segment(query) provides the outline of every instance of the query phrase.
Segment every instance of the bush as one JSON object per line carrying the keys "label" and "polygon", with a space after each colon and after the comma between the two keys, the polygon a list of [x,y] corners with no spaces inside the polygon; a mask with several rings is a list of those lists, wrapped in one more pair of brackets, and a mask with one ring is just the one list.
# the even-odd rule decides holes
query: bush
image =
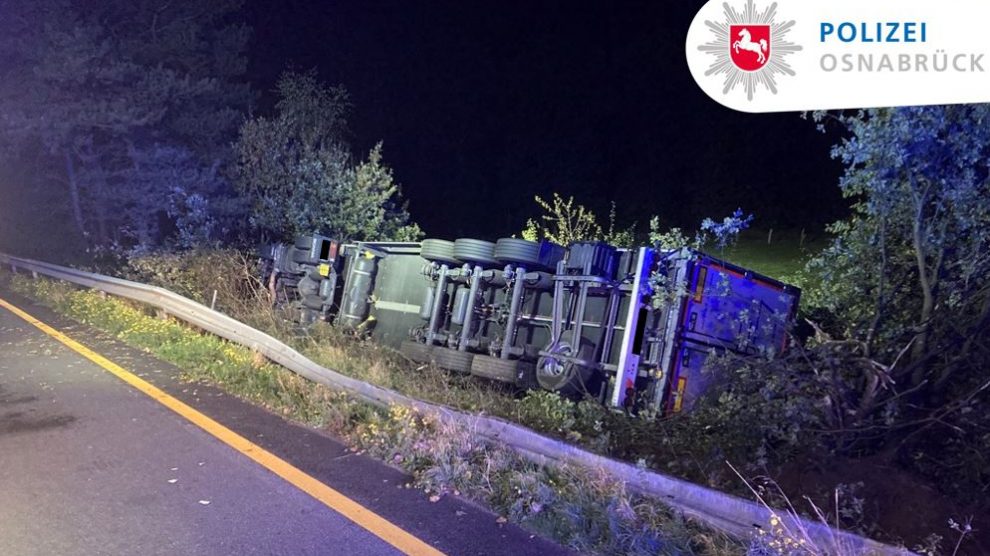
{"label": "bush", "polygon": [[215,249],[184,252],[160,252],[129,257],[119,273],[128,279],[162,287],[201,303],[210,306],[216,293],[216,309],[243,320],[256,320],[259,315],[269,316],[271,312],[271,303],[266,289],[260,278],[261,274],[257,259],[246,253],[231,249]]}
{"label": "bush", "polygon": [[607,229],[600,224],[596,215],[582,204],[577,204],[572,196],[565,199],[555,192],[550,202],[536,195],[535,202],[543,212],[537,220],[529,219],[521,234],[522,238],[532,241],[545,240],[564,246],[581,241],[602,241],[621,247],[629,247],[635,242],[635,225],[623,229],[617,228],[615,202],[611,207]]}

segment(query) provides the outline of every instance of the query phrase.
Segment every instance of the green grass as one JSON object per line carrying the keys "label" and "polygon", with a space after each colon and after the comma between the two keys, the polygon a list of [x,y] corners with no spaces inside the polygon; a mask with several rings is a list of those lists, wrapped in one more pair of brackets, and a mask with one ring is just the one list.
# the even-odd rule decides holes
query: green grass
{"label": "green grass", "polygon": [[769,243],[767,230],[747,230],[741,234],[738,242],[722,251],[714,248],[705,250],[711,255],[777,279],[785,281],[800,271],[811,257],[823,249],[828,244],[825,235],[807,236],[802,240],[800,232],[786,231],[775,231]]}

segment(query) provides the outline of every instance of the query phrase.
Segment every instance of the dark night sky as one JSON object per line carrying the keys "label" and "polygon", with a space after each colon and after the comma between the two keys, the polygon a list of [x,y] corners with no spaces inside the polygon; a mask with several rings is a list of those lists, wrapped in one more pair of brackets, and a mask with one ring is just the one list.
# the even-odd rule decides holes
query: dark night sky
{"label": "dark night sky", "polygon": [[[684,57],[684,37],[699,2],[642,2],[390,1],[266,2],[250,0],[247,17],[253,28],[251,79],[266,92],[286,65],[303,70],[315,67],[326,82],[344,84],[356,105],[352,120],[353,144],[363,152],[380,139],[411,204],[410,210],[430,236],[490,238],[517,233],[527,218],[537,213],[531,196],[555,191],[574,196],[604,215],[611,201],[617,202],[620,222],[638,221],[642,230],[653,213],[670,223],[693,228],[703,216],[722,216],[738,206],[757,215],[757,227],[816,227],[842,214],[836,183],[840,169],[827,155],[835,137],[823,135],[797,114],[751,115],[732,112],[709,100],[691,80]],[[262,109],[271,103],[270,94],[262,100]]]}

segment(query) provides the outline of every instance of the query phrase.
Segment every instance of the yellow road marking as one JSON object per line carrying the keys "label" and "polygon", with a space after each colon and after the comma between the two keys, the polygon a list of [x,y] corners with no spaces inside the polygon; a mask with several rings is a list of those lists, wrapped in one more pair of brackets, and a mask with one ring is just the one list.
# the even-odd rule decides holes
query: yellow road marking
{"label": "yellow road marking", "polygon": [[201,428],[210,434],[376,536],[408,555],[443,556],[441,552],[373,512],[219,423],[146,381],[142,379],[1,298],[0,305],[45,333]]}

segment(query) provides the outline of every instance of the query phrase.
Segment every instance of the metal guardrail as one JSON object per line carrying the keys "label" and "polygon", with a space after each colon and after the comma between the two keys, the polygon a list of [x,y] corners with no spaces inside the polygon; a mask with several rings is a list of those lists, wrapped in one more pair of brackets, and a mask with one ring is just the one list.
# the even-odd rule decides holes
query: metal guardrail
{"label": "metal guardrail", "polygon": [[9,265],[15,272],[20,269],[47,276],[150,305],[199,328],[260,353],[272,361],[310,380],[347,393],[365,402],[381,407],[393,404],[412,407],[423,413],[431,413],[464,426],[485,439],[507,445],[522,456],[538,463],[558,462],[594,470],[603,470],[635,492],[653,497],[688,516],[740,539],[747,539],[768,525],[772,515],[776,515],[792,531],[799,531],[827,553],[839,546],[842,554],[905,555],[912,552],[831,528],[822,523],[792,516],[785,511],[774,511],[754,502],[588,452],[572,445],[545,437],[527,428],[498,418],[466,414],[449,408],[413,399],[393,391],[362,382],[317,364],[279,340],[199,303],[162,288],[37,261],[19,258],[0,253],[0,263]]}

